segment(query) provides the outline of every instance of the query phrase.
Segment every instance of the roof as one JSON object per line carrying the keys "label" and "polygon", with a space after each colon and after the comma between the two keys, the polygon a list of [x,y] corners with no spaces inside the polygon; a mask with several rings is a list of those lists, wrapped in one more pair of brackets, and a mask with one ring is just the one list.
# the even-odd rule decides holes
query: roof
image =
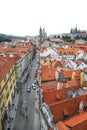
{"label": "roof", "polygon": [[47,61],[42,64],[45,65],[49,66],[50,64],[50,60]]}
{"label": "roof", "polygon": [[52,63],[51,61],[51,67],[53,68],[55,68],[62,65],[60,63],[59,61],[53,61]]}
{"label": "roof", "polygon": [[59,121],[56,125],[56,126],[58,129],[59,130],[71,130],[63,123],[65,122]]}
{"label": "roof", "polygon": [[[41,79],[42,83],[44,81],[56,80],[55,71],[56,73],[57,68],[50,68],[50,65],[49,68],[46,66],[42,66],[42,70]],[[81,77],[80,76],[81,71],[79,70],[73,70],[69,69],[71,70],[67,70],[59,72],[59,79],[63,79],[72,78],[73,71],[74,72],[75,72],[76,79],[77,77]]]}
{"label": "roof", "polygon": [[76,53],[78,49],[77,48],[71,49],[73,48],[65,48],[67,49],[62,48],[58,48],[58,49],[57,53],[60,54],[76,54]]}
{"label": "roof", "polygon": [[[0,56],[0,80],[1,82],[3,78],[4,80],[4,78],[9,71],[13,66],[16,61],[14,57],[10,57],[8,56],[4,57]],[[10,64],[9,65],[9,63],[10,63]]]}
{"label": "roof", "polygon": [[52,42],[60,42],[58,43],[63,42],[65,42],[59,38],[50,38],[48,39]]}
{"label": "roof", "polygon": [[56,68],[49,68],[45,67],[45,68],[46,69],[42,68],[41,81],[45,81],[56,80],[55,74]]}
{"label": "roof", "polygon": [[76,75],[76,77],[80,77],[80,75],[81,71],[79,70],[70,70],[68,71],[64,71],[59,74],[61,74],[62,73],[65,79],[66,78],[71,78],[74,71]]}
{"label": "roof", "polygon": [[17,46],[16,48],[5,48],[0,46],[0,52],[5,52],[3,53],[9,54],[10,52],[17,53],[21,53],[19,54],[24,53],[25,53],[31,49],[32,47],[32,45],[27,45],[23,46],[25,45],[19,45],[21,46]]}
{"label": "roof", "polygon": [[59,121],[63,121],[65,119],[64,116],[66,114],[62,112],[67,111],[69,117],[76,115],[78,113],[79,107],[80,102],[83,101],[87,104],[87,94],[84,94],[73,98],[69,98],[69,99],[59,102],[49,105],[51,111],[54,116],[53,121],[53,122],[57,123]]}
{"label": "roof", "polygon": [[[44,99],[45,102],[49,105],[49,104],[52,104],[57,102],[63,101],[63,100],[68,99],[68,96],[67,93],[68,91],[72,90],[74,92],[80,86],[78,84],[77,85],[75,85],[76,84],[76,81],[75,80],[72,81],[71,79],[71,84],[68,84],[68,86],[67,86],[67,83],[66,84],[64,84],[64,88],[63,89],[57,89],[55,90],[56,89],[52,90],[52,89],[49,89],[48,91],[43,91]],[[51,86],[48,86],[49,88],[51,88]],[[53,86],[55,88],[55,87]],[[69,81],[70,82],[70,81]],[[72,85],[71,84],[72,84]],[[70,85],[71,85],[71,86]],[[49,97],[49,98],[48,98]]]}
{"label": "roof", "polygon": [[[83,112],[85,113],[81,114],[69,119],[69,120],[64,121],[64,124],[72,128],[78,125],[79,125],[84,122],[85,121],[87,121],[87,112]],[[81,129],[80,125],[78,128],[80,127]],[[87,129],[87,126],[86,127]],[[83,130],[83,127],[82,128]]]}
{"label": "roof", "polygon": [[57,90],[57,82],[48,82],[46,83],[42,83],[41,86],[42,90],[43,88],[43,91],[56,90]]}

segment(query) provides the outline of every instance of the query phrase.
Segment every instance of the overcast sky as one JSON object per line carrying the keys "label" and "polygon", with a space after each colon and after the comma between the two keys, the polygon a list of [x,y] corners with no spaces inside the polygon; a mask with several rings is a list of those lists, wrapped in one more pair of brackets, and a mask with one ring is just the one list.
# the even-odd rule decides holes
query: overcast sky
{"label": "overcast sky", "polygon": [[70,31],[71,27],[73,28],[76,26],[82,30],[87,30],[87,0],[0,0],[0,33],[10,34],[15,35],[38,35],[39,31],[39,27],[45,28],[45,32],[46,31],[48,35],[51,34],[58,34],[68,32]]}

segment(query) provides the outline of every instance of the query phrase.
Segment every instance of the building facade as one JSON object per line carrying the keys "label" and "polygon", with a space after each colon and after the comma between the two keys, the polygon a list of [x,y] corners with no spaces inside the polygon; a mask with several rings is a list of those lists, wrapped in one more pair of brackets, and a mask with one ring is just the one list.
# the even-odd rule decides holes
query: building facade
{"label": "building facade", "polygon": [[[4,129],[3,128],[3,125],[5,120],[7,117],[9,110],[9,108],[12,103],[12,98],[13,98],[16,86],[16,78],[14,66],[14,60],[10,58],[5,57],[7,58],[5,60],[5,58],[3,59],[2,57],[1,61],[3,62],[3,60],[6,62],[2,63],[5,65],[1,66],[0,66],[2,69],[1,68],[2,73],[0,75],[0,130]],[[9,63],[10,61],[10,65]]]}

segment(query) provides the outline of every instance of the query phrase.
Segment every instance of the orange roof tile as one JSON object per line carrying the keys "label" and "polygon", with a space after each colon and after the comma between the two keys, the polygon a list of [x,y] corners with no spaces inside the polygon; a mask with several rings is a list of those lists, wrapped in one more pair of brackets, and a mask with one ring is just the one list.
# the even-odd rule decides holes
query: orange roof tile
{"label": "orange roof tile", "polygon": [[65,122],[59,121],[56,125],[56,126],[58,129],[59,130],[71,130],[63,123]]}
{"label": "orange roof tile", "polygon": [[64,71],[62,72],[64,76],[64,78],[69,78],[70,77],[71,78],[72,77],[72,73],[75,72],[76,73],[76,77],[79,77],[81,72],[80,70],[70,70],[68,71]]}
{"label": "orange roof tile", "polygon": [[46,81],[55,80],[56,79],[55,74],[56,68],[44,68],[46,69],[42,69],[41,80],[42,81]]}
{"label": "orange roof tile", "polygon": [[41,86],[42,90],[43,88],[43,91],[53,90],[57,90],[57,83],[55,82],[49,82],[45,83],[42,83]]}
{"label": "orange roof tile", "polygon": [[53,61],[55,62],[51,62],[51,67],[54,68],[58,68],[56,67],[60,66],[62,65],[58,62],[60,61]]}
{"label": "orange roof tile", "polygon": [[[43,91],[44,99],[44,100],[48,105],[51,104],[62,101],[66,99],[68,99],[67,91],[68,93],[69,89],[71,91],[72,89],[73,92],[79,87],[78,84],[75,86],[74,87],[74,83],[73,85],[62,89],[54,90],[49,89],[49,91]],[[48,97],[49,97],[49,98],[48,99]]]}
{"label": "orange roof tile", "polygon": [[70,117],[77,114],[79,109],[79,105],[81,101],[85,101],[83,102],[87,103],[87,94],[84,94],[73,98],[70,98],[66,100],[56,103],[49,105],[51,111],[54,116],[53,121],[53,122],[57,123],[58,121],[62,121],[66,118],[64,118],[64,113],[63,112],[65,111],[63,111],[65,108],[68,113],[69,118]]}
{"label": "orange roof tile", "polygon": [[76,49],[69,48],[63,49],[65,48],[58,48],[58,54],[76,54],[77,49],[75,48]]}
{"label": "orange roof tile", "polygon": [[[15,58],[13,58],[15,57],[11,58],[7,56],[8,57],[0,57],[0,81],[4,78],[11,68],[11,66],[12,68],[15,62]],[[10,64],[9,65],[9,63],[10,63]]]}

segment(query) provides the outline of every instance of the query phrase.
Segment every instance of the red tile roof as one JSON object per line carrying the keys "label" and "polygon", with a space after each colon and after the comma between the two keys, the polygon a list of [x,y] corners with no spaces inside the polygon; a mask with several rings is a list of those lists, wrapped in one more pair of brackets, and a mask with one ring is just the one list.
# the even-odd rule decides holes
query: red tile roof
{"label": "red tile roof", "polygon": [[45,81],[56,80],[55,74],[56,68],[47,68],[46,66],[44,70],[42,67],[42,70],[41,81]]}
{"label": "red tile roof", "polygon": [[60,61],[54,61],[53,63],[52,61],[50,66],[53,68],[58,68],[56,67],[60,66],[62,65],[58,62]]}
{"label": "red tile roof", "polygon": [[87,94],[85,94],[72,98],[70,98],[66,100],[56,103],[49,105],[51,111],[54,116],[53,121],[53,122],[57,123],[59,121],[63,121],[65,119],[64,116],[65,115],[64,111],[65,109],[68,113],[69,118],[70,117],[76,115],[78,113],[79,107],[80,102],[83,101],[87,104]]}
{"label": "red tile roof", "polygon": [[69,48],[63,49],[65,48],[58,48],[58,49],[57,53],[60,54],[69,54],[67,55],[72,54],[76,54],[76,53],[78,49],[74,48],[76,49]]}
{"label": "red tile roof", "polygon": [[76,77],[80,77],[80,75],[81,71],[79,70],[71,70],[67,71],[64,71],[62,72],[64,76],[64,78],[71,78],[74,71],[76,73]]}
{"label": "red tile roof", "polygon": [[46,83],[42,83],[41,86],[42,90],[43,88],[43,91],[56,90],[57,90],[57,82],[48,82]]}
{"label": "red tile roof", "polygon": [[[78,83],[75,87],[74,85],[73,83],[73,85],[62,89],[56,90],[51,91],[53,90],[45,91],[43,91],[44,96],[44,100],[49,106],[49,104],[53,104],[57,102],[64,101],[62,100],[68,99],[68,97],[67,92],[71,90],[74,92],[79,86],[78,87]],[[48,99],[48,97],[49,97],[49,98]]]}
{"label": "red tile roof", "polygon": [[0,81],[4,78],[9,71],[13,66],[15,62],[16,62],[14,57],[12,58],[8,57],[10,56],[4,57],[0,56]]}
{"label": "red tile roof", "polygon": [[58,129],[59,130],[71,130],[63,123],[65,122],[59,121],[56,125],[56,126]]}

